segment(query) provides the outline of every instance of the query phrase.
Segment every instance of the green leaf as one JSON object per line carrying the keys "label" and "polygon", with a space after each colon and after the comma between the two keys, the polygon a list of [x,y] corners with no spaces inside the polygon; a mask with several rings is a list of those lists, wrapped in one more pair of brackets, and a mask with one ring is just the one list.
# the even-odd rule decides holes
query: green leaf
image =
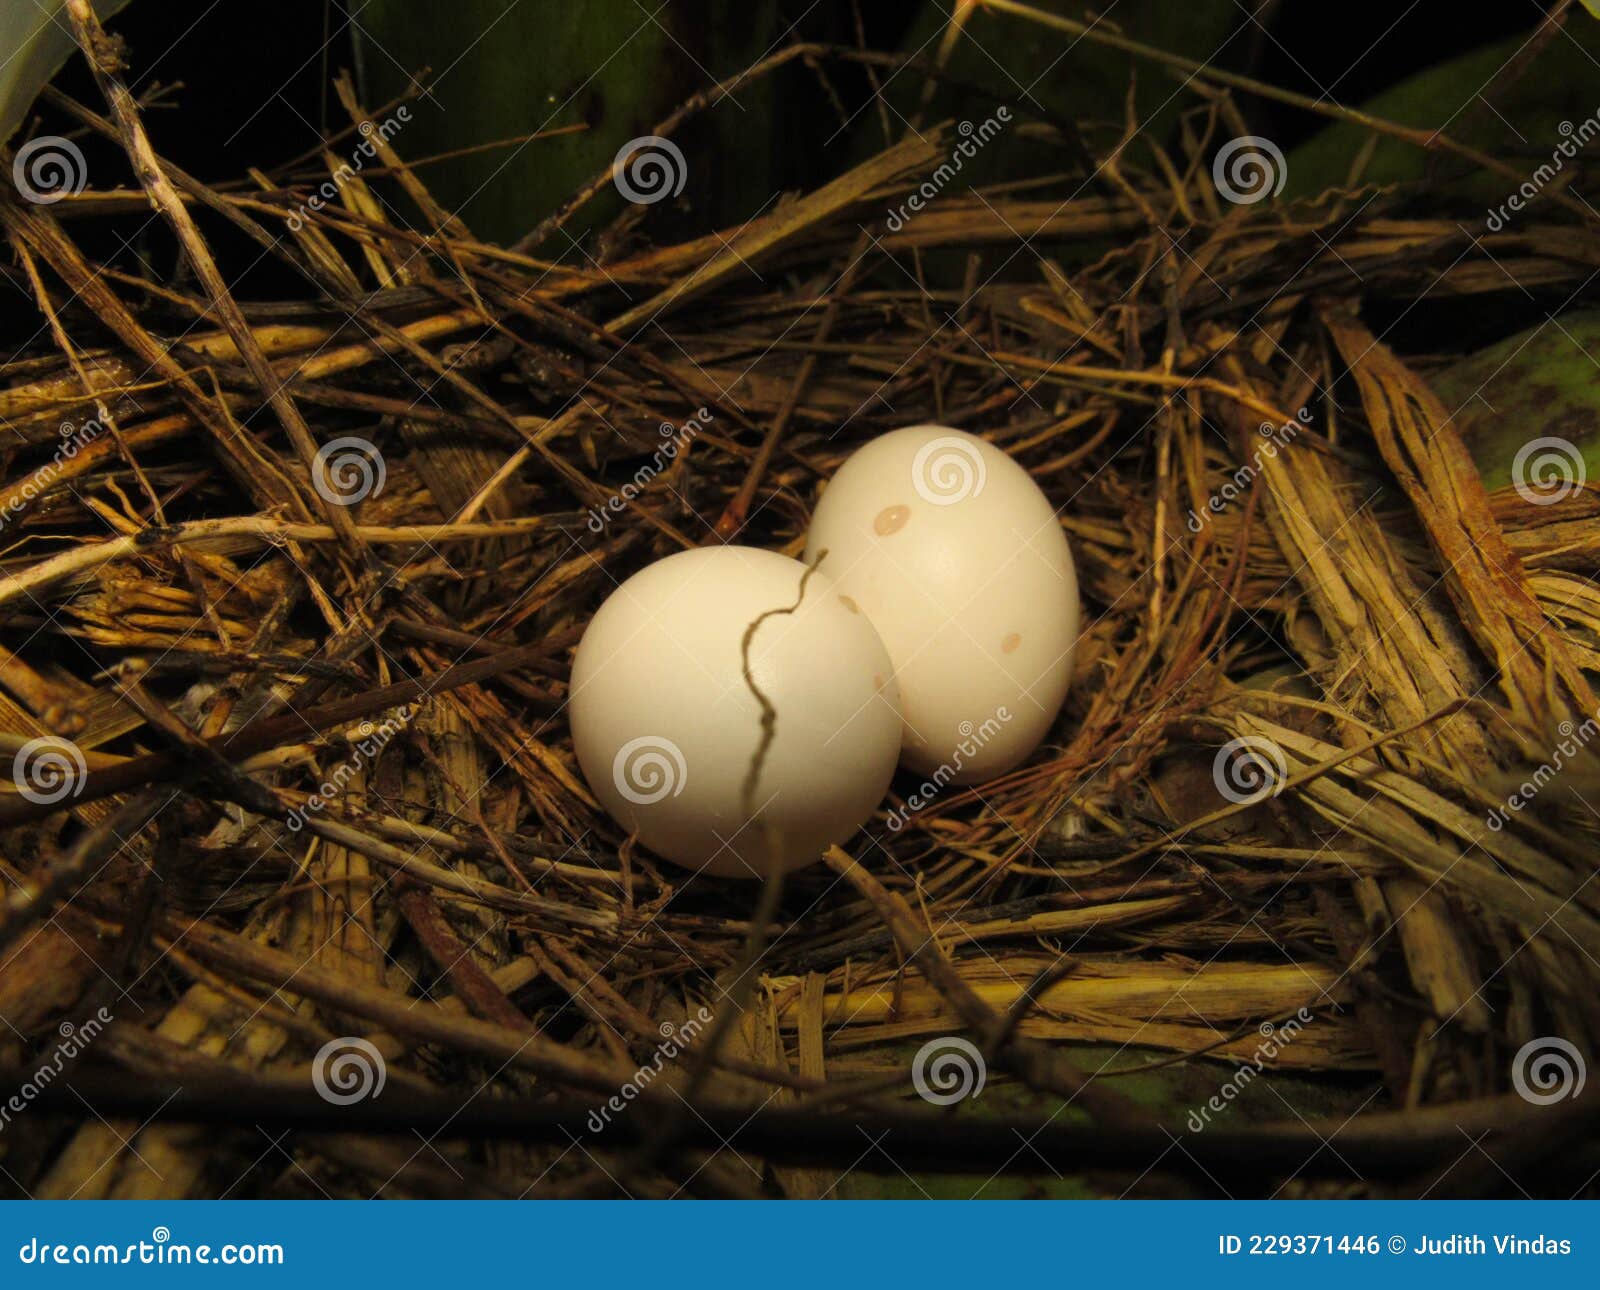
{"label": "green leaf", "polygon": [[[431,67],[425,95],[411,105],[412,119],[395,143],[408,160],[581,123],[585,132],[475,152],[418,171],[432,193],[482,237],[509,241],[527,232],[611,162],[624,143],[644,135],[692,94],[743,69],[781,35],[775,0],[707,0],[697,21],[687,22],[670,7],[642,6],[635,0],[573,0],[561,5],[532,5],[510,0],[456,0],[422,5],[415,0],[369,0],[360,15],[363,93],[371,110],[406,90],[411,76]],[[768,180],[772,140],[770,85],[765,82],[741,90],[694,122],[700,147],[691,150],[680,203],[699,209],[731,208],[743,219],[773,195]],[[616,217],[622,200],[607,191],[573,225],[573,234]],[[571,249],[566,238],[557,233],[548,253]]]}
{"label": "green leaf", "polygon": [[[1022,119],[1031,119],[1040,111],[1075,124],[1096,124],[1108,127],[1102,143],[1117,136],[1124,121],[1131,72],[1137,78],[1133,108],[1145,134],[1158,138],[1187,104],[1174,90],[1170,72],[1154,63],[1005,14],[983,12],[981,5],[962,30],[944,70],[951,80],[989,88]],[[1202,60],[1218,53],[1241,13],[1232,0],[1192,0],[1180,5],[1167,0],[1123,0],[1114,14],[1116,29],[1136,33],[1144,44]],[[949,24],[955,0],[928,0],[900,45],[903,52],[931,61]],[[891,129],[903,129],[923,94],[924,76],[908,70],[890,79],[885,92],[895,111],[890,114]],[[969,92],[943,82],[936,89],[925,120],[979,112]],[[1089,23],[1098,22],[1103,6],[1053,3],[1046,7]],[[884,140],[874,112],[862,114],[862,128],[871,147],[881,147]]]}
{"label": "green leaf", "polygon": [[[0,143],[5,143],[21,124],[38,93],[77,48],[62,0],[18,0],[0,7]],[[94,9],[103,20],[120,10],[129,0],[95,0]]]}
{"label": "green leaf", "polygon": [[[1529,173],[1550,157],[1574,127],[1596,115],[1595,66],[1600,60],[1600,27],[1577,23],[1538,52],[1532,66],[1509,88],[1496,92],[1491,82],[1528,41],[1526,33],[1469,52],[1418,73],[1394,85],[1360,106],[1367,114],[1411,127],[1444,130],[1453,138],[1515,164],[1518,156],[1529,160]],[[1366,128],[1341,121],[1324,129],[1289,153],[1285,197],[1311,196],[1346,182],[1353,162],[1372,135]],[[1386,184],[1423,179],[1435,153],[1402,140],[1381,135],[1361,176],[1363,182]],[[1496,208],[1511,194],[1507,178],[1491,172],[1477,171],[1445,189],[1450,195]],[[1492,105],[1478,97],[1493,92]]]}
{"label": "green leaf", "polygon": [[1495,489],[1512,484],[1517,453],[1537,438],[1556,438],[1571,444],[1583,461],[1587,479],[1600,481],[1600,310],[1568,313],[1479,351],[1432,375],[1430,383],[1455,420],[1488,488]]}

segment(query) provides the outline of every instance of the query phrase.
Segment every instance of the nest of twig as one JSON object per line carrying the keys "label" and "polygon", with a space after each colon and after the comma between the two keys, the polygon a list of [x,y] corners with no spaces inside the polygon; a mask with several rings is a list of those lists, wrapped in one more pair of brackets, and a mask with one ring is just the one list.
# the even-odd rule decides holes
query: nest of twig
{"label": "nest of twig", "polygon": [[[1355,1173],[1370,1190],[1502,1186],[1463,1156],[1462,1125],[1509,1174],[1533,1167],[1593,1116],[1592,1098],[1543,1107],[1508,1094],[1514,1052],[1553,1033],[1587,1054],[1600,1030],[1600,902],[1585,758],[1525,809],[1495,821],[1508,789],[1596,707],[1600,514],[1581,490],[1554,508],[1486,491],[1427,375],[1360,320],[1373,304],[1489,295],[1514,278],[1563,299],[1594,278],[1600,244],[1563,211],[1487,237],[1365,189],[1291,207],[1220,202],[1201,151],[1225,96],[1195,114],[1189,154],[939,197],[896,231],[883,218],[958,140],[936,124],[741,227],[662,247],[625,227],[572,264],[481,243],[437,203],[344,87],[351,140],[375,138],[381,159],[308,208],[317,180],[290,171],[216,189],[158,161],[108,48],[88,38],[111,112],[72,111],[128,148],[141,187],[0,208],[17,282],[40,310],[39,339],[0,374],[7,461],[0,498],[0,726],[19,768],[6,787],[0,1009],[14,1084],[79,1025],[70,1073],[90,1110],[54,1092],[0,1144],[10,1182],[37,1195],[834,1193],[850,1168],[1085,1174],[1122,1188],[1263,1191]],[[636,848],[596,806],[576,769],[563,709],[569,654],[594,608],[628,572],[682,547],[731,539],[796,554],[820,485],[862,440],[919,420],[962,426],[1010,452],[1059,506],[1086,598],[1076,682],[1051,741],[1017,772],[903,811],[907,782],[859,836],[764,903],[755,886],[689,875]],[[1238,1064],[1327,1075],[1361,1113],[1217,1124],[1169,1149],[1183,1115],[1143,1104],[1124,1077],[1184,1060],[1214,1089]],[[999,1088],[1034,1091],[998,1118],[943,1120],[913,1094],[912,1053],[944,1036],[965,1036]],[[151,209],[180,249],[170,282],[92,263],[74,235],[88,221],[149,222]],[[304,279],[301,297],[272,305],[234,300],[205,232],[226,222]],[[329,1043],[349,1044],[386,1077],[381,1098],[328,1098]],[[700,407],[712,415],[691,445],[605,508]],[[931,251],[969,256],[958,286],[929,285]],[[1072,263],[1058,249],[1111,236],[1115,249]],[[1293,1039],[1262,1055],[1263,1034],[1296,1017]],[[1222,791],[1236,754],[1255,785]]]}

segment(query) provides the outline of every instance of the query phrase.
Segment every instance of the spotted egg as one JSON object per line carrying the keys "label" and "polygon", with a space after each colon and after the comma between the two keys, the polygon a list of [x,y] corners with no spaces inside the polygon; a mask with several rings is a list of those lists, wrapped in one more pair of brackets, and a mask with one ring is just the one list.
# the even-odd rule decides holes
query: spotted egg
{"label": "spotted egg", "polygon": [[1048,734],[1068,691],[1079,624],[1079,596],[1072,554],[1055,509],[1025,470],[1001,450],[976,436],[943,426],[920,425],[884,434],[850,456],[822,492],[809,530],[805,558],[809,564],[820,556],[845,607],[863,614],[874,624],[892,659],[904,723],[901,762],[946,784],[987,780],[1021,763]]}

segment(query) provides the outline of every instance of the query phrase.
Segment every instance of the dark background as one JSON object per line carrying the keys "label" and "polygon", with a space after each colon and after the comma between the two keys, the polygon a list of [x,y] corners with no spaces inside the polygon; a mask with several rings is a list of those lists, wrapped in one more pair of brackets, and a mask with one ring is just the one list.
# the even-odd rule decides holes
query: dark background
{"label": "dark background", "polygon": [[[656,8],[638,0],[286,0],[267,7],[235,0],[134,0],[108,24],[126,43],[130,78],[141,97],[167,86],[167,95],[145,115],[158,151],[207,182],[240,181],[250,166],[269,171],[315,148],[325,132],[350,125],[329,83],[346,68],[360,75],[362,104],[375,113],[418,73],[432,89],[396,146],[409,162],[555,125],[585,124],[588,135],[533,145],[522,162],[534,169],[507,173],[487,192],[468,168],[511,149],[418,168],[429,187],[482,237],[509,243],[536,224],[609,158],[618,142],[645,131],[687,96],[749,64],[749,55],[797,40],[857,46],[857,8],[848,0],[670,0]],[[1466,6],[1435,0],[1405,6],[1368,0],[1334,6],[1266,1],[1218,8],[1219,0],[1123,0],[1095,10],[1097,22],[1159,47],[1171,47],[1174,9],[1233,26],[1225,41],[1203,40],[1210,65],[1343,105],[1360,105],[1382,90],[1467,51],[1534,31],[1545,8],[1528,0]],[[713,108],[677,130],[695,180],[681,200],[650,207],[641,236],[664,243],[742,224],[782,192],[815,188],[885,143],[868,76],[853,64],[825,63],[835,103],[812,70],[793,61],[762,84],[759,111]],[[943,89],[934,114],[980,120],[1016,91],[1015,69],[1053,66],[1039,93],[1082,104],[1084,73],[1100,72],[1100,92],[1090,100],[1102,148],[1123,111],[1119,88],[1130,80],[1166,101],[1181,77],[1088,43],[1057,64],[1071,37],[1012,17],[980,12],[958,51],[962,85]],[[541,43],[540,30],[586,21],[592,9],[627,24],[632,4],[644,31],[666,33],[638,102],[623,104],[587,83],[594,68]],[[158,219],[80,220],[73,234],[93,258],[164,279],[181,261]],[[1404,350],[1432,348],[1443,327],[1463,348],[1503,334],[1508,320],[1542,317],[1543,301],[1509,298],[1481,317],[1429,301],[1408,309],[1394,342]],[[305,298],[307,284],[223,222],[201,215],[234,293],[243,301]],[[539,94],[483,118],[461,107],[488,96],[472,58],[442,44],[441,31],[470,50],[492,24],[488,40],[523,58]],[[870,49],[906,52],[939,20],[938,0],[860,0],[861,33]],[[1248,93],[1233,94],[1249,130],[1274,140],[1285,152],[1329,125],[1327,118]],[[93,188],[133,184],[125,156],[110,142],[84,135],[57,110],[42,105],[22,133],[72,133],[83,148]],[[626,208],[606,192],[565,232],[539,250],[552,258],[604,257],[594,238]],[[1499,134],[1489,148],[1502,157],[1549,155],[1554,125],[1496,121],[1474,106]],[[80,56],[56,77],[56,86],[99,111],[104,107]],[[0,340],[34,335],[35,321],[6,310]],[[999,162],[1029,176],[1062,164],[1060,149],[1042,159]],[[921,79],[909,72],[896,85],[905,114]],[[1082,4],[1046,0],[1042,7],[1082,18]],[[1445,106],[1436,114],[1458,131],[1469,114]],[[841,107],[857,124],[842,140],[837,127]],[[1568,24],[1593,24],[1580,5],[1572,5]],[[296,178],[306,191],[321,177],[311,167]],[[1172,119],[1147,132],[1172,142]],[[400,200],[388,183],[378,187],[382,200]],[[990,171],[974,183],[1013,177]],[[1089,260],[1105,248],[1074,248]],[[1009,68],[977,49],[994,48]]]}
{"label": "dark background", "polygon": [[[338,70],[355,67],[360,5],[352,0],[278,0],[269,7],[237,0],[135,0],[109,25],[126,39],[137,87],[182,82],[176,108],[153,115],[157,146],[166,156],[205,180],[237,178],[248,165],[269,167],[315,146],[320,129],[345,123],[327,83]],[[1214,64],[1314,96],[1327,90],[1340,102],[1354,105],[1408,75],[1480,45],[1533,28],[1544,8],[1527,0],[1471,5],[1434,0],[1407,6],[1388,0],[1355,0],[1335,6],[1274,2],[1259,6],[1261,32],[1242,3],[1238,8],[1239,38],[1227,42]],[[785,25],[794,21],[795,38],[853,44],[854,20],[846,0],[779,0]],[[783,187],[807,187],[835,173],[828,157],[807,146],[819,132],[785,127],[773,157]],[[923,0],[863,0],[862,14],[869,46],[897,50]],[[1287,149],[1325,123],[1320,119],[1266,100],[1250,99],[1250,124]],[[794,65],[784,70],[780,99],[792,124],[825,119],[831,111],[814,75]],[[701,5],[694,0],[669,0],[660,18],[672,20],[687,48],[676,67],[662,68],[692,90],[705,79],[690,58]],[[75,57],[54,83],[96,108],[100,101],[81,59]],[[841,71],[833,79],[853,109],[868,94],[865,78]],[[1059,38],[1041,28],[1015,23],[1006,38],[1056,44]],[[506,4],[558,12],[575,0],[506,0]],[[1120,21],[1117,4],[1100,7],[1114,21]],[[412,0],[422,11],[441,0]],[[1138,27],[1123,24],[1126,34],[1139,37]]]}

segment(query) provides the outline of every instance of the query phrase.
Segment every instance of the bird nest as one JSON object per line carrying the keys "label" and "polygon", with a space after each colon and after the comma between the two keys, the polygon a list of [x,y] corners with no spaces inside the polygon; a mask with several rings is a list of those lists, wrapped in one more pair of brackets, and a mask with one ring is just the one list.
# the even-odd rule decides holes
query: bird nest
{"label": "bird nest", "polygon": [[[107,51],[96,51],[110,114],[66,106],[134,158],[135,185],[0,207],[16,283],[38,308],[38,338],[2,372],[0,711],[6,744],[0,986],[7,1078],[38,1106],[3,1136],[4,1176],[32,1195],[837,1195],[974,1174],[963,1195],[1015,1174],[1102,1192],[1471,1191],[1533,1166],[1593,1117],[1592,1097],[1545,1106],[1510,1093],[1518,1050],[1551,1034],[1583,1054],[1600,1032],[1600,921],[1587,748],[1516,810],[1517,784],[1594,727],[1600,515],[1581,488],[1556,505],[1485,487],[1429,374],[1442,356],[1401,357],[1373,321],[1417,301],[1490,298],[1514,279],[1563,300],[1600,267],[1595,240],[1560,211],[1484,236],[1371,188],[1288,205],[1221,200],[1199,144],[1230,104],[1215,96],[1195,116],[1192,149],[1141,167],[1111,151],[1105,183],[1044,174],[985,190],[942,189],[905,211],[966,136],[934,124],[736,228],[655,245],[637,207],[589,253],[556,264],[532,252],[612,179],[602,174],[518,250],[474,240],[355,101],[328,158],[368,139],[378,154],[362,173],[333,169],[331,201],[303,166],[214,187],[160,161]],[[885,430],[924,421],[969,429],[1021,462],[1056,507],[1078,563],[1086,620],[1066,710],[1027,764],[991,782],[927,794],[907,775],[859,834],[780,887],[698,876],[658,861],[601,812],[576,767],[564,710],[570,654],[595,608],[629,572],[676,550],[730,540],[797,555],[818,491],[851,450]],[[84,230],[154,222],[179,252],[170,281],[97,262],[81,247]],[[296,273],[306,289],[289,301],[237,300],[212,248],[219,229]],[[1462,1163],[1464,1127],[1499,1165]]]}

